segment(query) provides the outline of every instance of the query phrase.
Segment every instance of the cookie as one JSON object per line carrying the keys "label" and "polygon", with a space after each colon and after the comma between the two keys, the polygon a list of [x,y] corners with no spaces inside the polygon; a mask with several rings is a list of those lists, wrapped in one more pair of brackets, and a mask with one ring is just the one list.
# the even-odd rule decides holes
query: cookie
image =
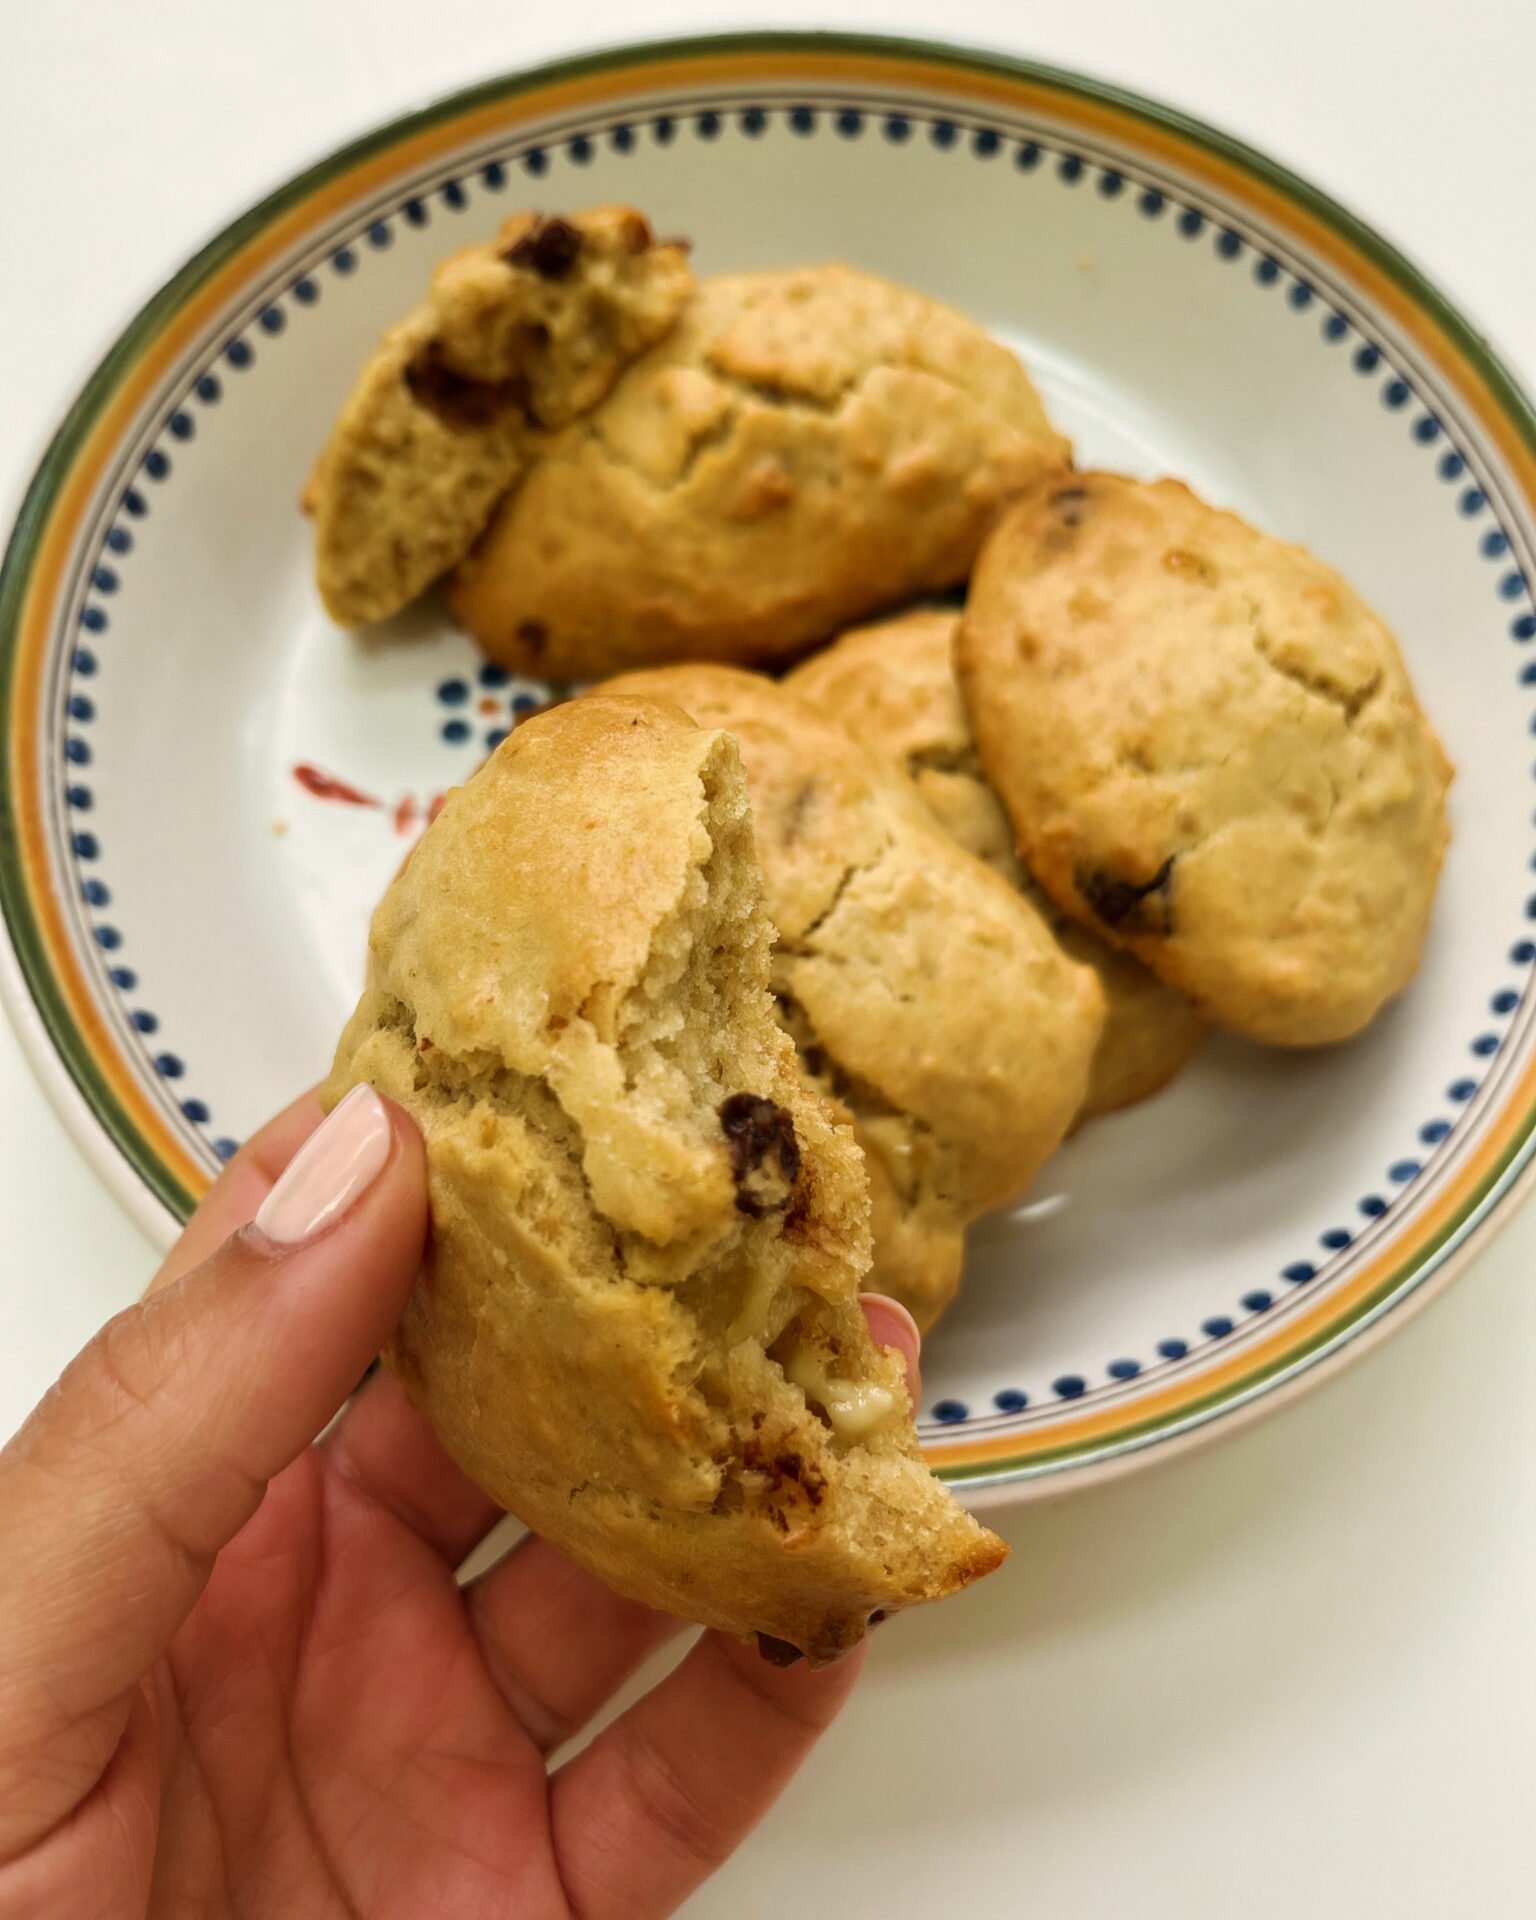
{"label": "cookie", "polygon": [[979,560],[957,645],[958,675],[986,773],[1007,807],[1031,872],[1068,913],[1140,959],[1218,1024],[1266,1043],[1300,1047],[1342,1040],[1360,1031],[1415,973],[1448,834],[1445,799],[1452,772],[1385,625],[1331,567],[1205,504],[1183,485],[1085,473],[1038,489],[1008,513]]}
{"label": "cookie", "polygon": [[953,673],[952,646],[960,615],[943,608],[916,608],[891,620],[851,631],[788,675],[784,685],[901,767],[947,832],[1015,885],[1050,924],[1056,939],[1073,959],[1095,969],[1105,994],[1105,1020],[1079,1122],[1142,1100],[1165,1086],[1195,1052],[1206,1025],[1187,1000],[1163,984],[1137,961],[1073,922],[1034,883],[1017,855],[1011,823],[983,774]]}
{"label": "cookie", "polygon": [[385,1357],[459,1463],[506,1508],[624,1594],[686,1618],[828,1661],[862,1638],[870,1615],[948,1594],[997,1565],[1007,1550],[956,1505],[922,1463],[899,1360],[873,1345],[856,1299],[870,1240],[862,1158],[831,1103],[805,1084],[767,993],[771,928],[762,911],[745,783],[735,742],[663,706],[592,698],[526,721],[443,810],[378,908],[371,935],[375,975],[340,1043],[325,1102],[366,1080],[410,1112],[426,1143],[432,1226],[422,1276]]}
{"label": "cookie", "polygon": [[1070,458],[1016,357],[962,315],[922,295],[842,265],[726,277],[702,283],[669,338],[631,369],[598,410],[555,442],[508,501],[451,584],[452,610],[491,657],[519,671],[582,680],[671,659],[702,658],[757,665],[786,661],[854,619],[964,579],[1000,504]]}
{"label": "cookie", "polygon": [[694,284],[681,245],[656,245],[642,216],[625,208],[601,207],[568,220],[521,214],[508,221],[493,244],[467,248],[439,266],[425,303],[388,333],[364,369],[312,477],[304,503],[315,519],[317,582],[327,610],[342,625],[353,626],[395,613],[461,558],[545,440],[602,400],[624,367],[667,333]]}
{"label": "cookie", "polygon": [[1104,1012],[1094,974],[1066,959],[1041,919],[1016,891],[940,829],[903,773],[773,681],[733,667],[680,665],[621,677],[610,689],[674,702],[702,725],[726,729],[737,738],[746,770],[767,914],[778,931],[771,976],[783,1019],[813,1080],[834,1094],[852,1116],[869,1161],[877,1232],[868,1285],[901,1298],[924,1328],[931,1326],[959,1284],[964,1227],[975,1216],[1013,1200],[1063,1138],[1081,1106]]}

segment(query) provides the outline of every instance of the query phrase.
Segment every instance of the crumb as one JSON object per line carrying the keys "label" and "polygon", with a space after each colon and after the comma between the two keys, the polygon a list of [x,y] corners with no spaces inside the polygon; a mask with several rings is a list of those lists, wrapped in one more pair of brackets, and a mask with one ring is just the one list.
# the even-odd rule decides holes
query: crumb
{"label": "crumb", "polygon": [[272,822],[270,830],[273,838],[281,838],[288,832],[289,824],[285,819],[277,819]]}
{"label": "crumb", "polygon": [[1091,272],[1094,268],[1095,260],[1092,252],[1084,251],[1077,256],[1075,264],[1079,271],[1085,273]]}

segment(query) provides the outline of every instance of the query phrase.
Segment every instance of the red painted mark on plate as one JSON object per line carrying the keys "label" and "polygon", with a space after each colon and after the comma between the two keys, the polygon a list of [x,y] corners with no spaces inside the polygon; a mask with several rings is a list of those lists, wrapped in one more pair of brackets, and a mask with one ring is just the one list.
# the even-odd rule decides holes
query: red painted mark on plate
{"label": "red painted mark on plate", "polygon": [[480,700],[478,709],[481,714],[488,717],[495,715],[500,711],[500,704],[494,697],[485,697]]}
{"label": "red painted mark on plate", "polygon": [[293,769],[293,776],[302,787],[316,798],[354,805],[378,808],[382,804],[377,798],[361,791],[309,763],[297,763]]}
{"label": "red painted mark on plate", "polygon": [[428,804],[426,816],[428,825],[436,821],[443,807],[448,796],[444,793],[438,793],[433,796]]}
{"label": "red painted mark on plate", "polygon": [[394,815],[394,826],[397,834],[404,834],[414,825],[417,817],[417,805],[414,795],[407,794],[401,798],[396,807]]}

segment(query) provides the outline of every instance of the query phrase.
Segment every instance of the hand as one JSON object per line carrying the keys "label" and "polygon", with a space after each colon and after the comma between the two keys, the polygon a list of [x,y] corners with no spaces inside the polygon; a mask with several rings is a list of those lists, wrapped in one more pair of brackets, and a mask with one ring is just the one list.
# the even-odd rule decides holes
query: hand
{"label": "hand", "polygon": [[[397,1319],[416,1276],[427,1222],[420,1136],[401,1112],[361,1088],[323,1125],[312,1095],[275,1120],[232,1161],[191,1222],[144,1302],[114,1319],[71,1366],[0,1460],[0,1914],[248,1916],[552,1917],[663,1916],[729,1855],[779,1792],[854,1685],[860,1654],[825,1672],[775,1668],[734,1640],[706,1633],[668,1678],[553,1774],[545,1762],[682,1623],[620,1598],[534,1537],[462,1591],[453,1572],[499,1514],[449,1460],[390,1375],[378,1373],[317,1442]],[[917,1357],[909,1322],[875,1304],[875,1335]]]}

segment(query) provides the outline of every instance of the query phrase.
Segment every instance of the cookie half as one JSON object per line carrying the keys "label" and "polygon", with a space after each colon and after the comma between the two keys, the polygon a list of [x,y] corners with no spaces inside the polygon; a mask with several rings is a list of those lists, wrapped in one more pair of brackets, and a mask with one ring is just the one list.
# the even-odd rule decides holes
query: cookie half
{"label": "cookie half", "polygon": [[997,1565],[1007,1550],[958,1507],[922,1463],[899,1360],[873,1346],[856,1299],[870,1239],[862,1157],[833,1105],[803,1081],[767,991],[771,927],[762,909],[745,783],[735,742],[648,702],[587,699],[525,723],[447,804],[378,908],[371,937],[375,975],[340,1043],[325,1102],[366,1080],[408,1110],[426,1141],[432,1228],[422,1277],[385,1357],[459,1464],[509,1510],[626,1595],[736,1635],[758,1634],[822,1663],[858,1642],[871,1615],[949,1594]]}
{"label": "cookie half", "polygon": [[461,559],[547,437],[601,401],[625,366],[668,332],[693,285],[684,247],[656,244],[643,217],[628,208],[601,207],[568,219],[521,214],[508,221],[493,244],[465,249],[440,265],[425,303],[388,333],[364,369],[311,478],[304,504],[315,520],[317,581],[327,612],[349,627],[394,614]]}

